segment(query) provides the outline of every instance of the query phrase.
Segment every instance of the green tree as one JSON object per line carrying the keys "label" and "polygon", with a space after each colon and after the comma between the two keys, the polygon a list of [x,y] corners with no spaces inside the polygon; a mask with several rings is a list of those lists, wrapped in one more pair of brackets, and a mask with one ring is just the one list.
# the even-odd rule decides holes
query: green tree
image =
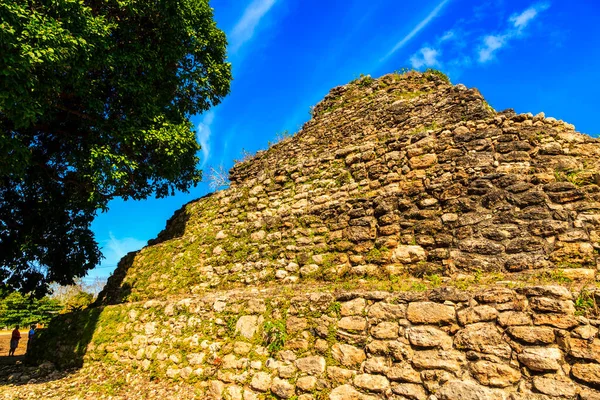
{"label": "green tree", "polygon": [[44,297],[40,299],[36,299],[28,296],[24,296],[18,292],[13,292],[6,297],[0,300],[0,327],[4,327],[9,328],[18,325],[25,327],[32,324],[39,323],[46,323],[64,307],[59,301]]}
{"label": "green tree", "polygon": [[66,286],[98,264],[101,254],[89,226],[98,210],[105,210],[112,198],[143,199],[153,195],[160,197],[187,190],[200,181],[198,145],[190,117],[218,104],[229,91],[232,68],[226,60],[226,36],[216,25],[207,0],[12,0],[0,3],[0,287],[43,295],[52,281]]}

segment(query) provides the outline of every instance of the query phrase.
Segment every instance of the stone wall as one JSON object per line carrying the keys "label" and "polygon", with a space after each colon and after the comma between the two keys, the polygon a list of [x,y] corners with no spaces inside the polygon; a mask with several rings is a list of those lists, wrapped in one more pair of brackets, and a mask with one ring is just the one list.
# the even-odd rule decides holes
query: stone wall
{"label": "stone wall", "polygon": [[[463,291],[447,287],[424,292],[400,292],[341,290],[330,292],[323,288],[311,293],[265,290],[228,291],[170,301],[153,300],[105,307],[85,354],[86,363],[118,364],[122,374],[145,374],[154,380],[167,379],[192,384],[201,399],[267,399],[271,395],[284,399],[417,399],[460,400],[471,399],[598,399],[600,383],[600,340],[597,333],[600,321],[582,316],[593,311],[595,292],[573,293],[560,286],[533,286],[513,289],[497,286],[473,291]],[[71,335],[63,335],[60,343],[45,349],[50,357],[56,357],[56,349],[70,349]],[[82,320],[70,318],[70,322],[79,325]]]}
{"label": "stone wall", "polygon": [[[414,400],[555,399],[600,399],[600,344],[596,286],[600,245],[600,140],[575,132],[573,126],[551,118],[494,111],[477,90],[453,85],[436,73],[389,74],[379,79],[364,78],[333,90],[313,109],[313,118],[296,134],[232,168],[231,187],[185,205],[147,247],[124,257],[93,308],[56,318],[34,343],[29,361],[51,360],[61,367],[84,367],[63,385],[89,380],[89,375],[116,370],[130,381],[166,382],[188,398],[329,400],[408,399]],[[116,382],[125,398],[127,388]],[[142,387],[137,397],[148,395]]]}
{"label": "stone wall", "polygon": [[600,141],[574,131],[573,126],[542,115],[517,115],[510,111],[496,113],[476,90],[451,84],[434,74],[390,74],[376,80],[366,78],[332,90],[314,109],[313,118],[296,135],[235,166],[231,172],[231,187],[186,205],[170,219],[165,230],[144,249],[123,259],[101,298],[106,303],[202,293],[213,288],[220,289],[277,282],[332,281],[363,277],[417,276],[436,274],[452,277],[466,273],[515,273],[558,268],[567,279],[595,279],[600,243]]}

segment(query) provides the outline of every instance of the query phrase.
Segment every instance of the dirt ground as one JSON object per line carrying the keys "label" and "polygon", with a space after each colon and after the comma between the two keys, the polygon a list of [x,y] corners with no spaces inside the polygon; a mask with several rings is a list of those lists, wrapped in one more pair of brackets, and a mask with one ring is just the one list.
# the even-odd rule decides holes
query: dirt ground
{"label": "dirt ground", "polygon": [[[8,356],[8,351],[9,353],[11,335],[12,331],[6,331],[0,330],[0,357]],[[21,330],[21,339],[14,355],[20,356],[25,354],[28,339],[27,338],[27,331]]]}

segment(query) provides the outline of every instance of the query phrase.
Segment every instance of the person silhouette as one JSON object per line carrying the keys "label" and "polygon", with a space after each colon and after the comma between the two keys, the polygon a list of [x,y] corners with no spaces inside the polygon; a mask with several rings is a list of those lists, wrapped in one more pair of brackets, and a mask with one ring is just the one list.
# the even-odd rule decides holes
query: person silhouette
{"label": "person silhouette", "polygon": [[9,356],[13,356],[16,354],[14,354],[18,346],[19,341],[21,337],[19,329],[19,325],[18,324],[12,332],[12,334],[10,344]]}
{"label": "person silhouette", "polygon": [[32,343],[34,339],[35,333],[35,325],[31,325],[30,329],[28,333],[28,339],[27,343],[26,352],[29,352]]}

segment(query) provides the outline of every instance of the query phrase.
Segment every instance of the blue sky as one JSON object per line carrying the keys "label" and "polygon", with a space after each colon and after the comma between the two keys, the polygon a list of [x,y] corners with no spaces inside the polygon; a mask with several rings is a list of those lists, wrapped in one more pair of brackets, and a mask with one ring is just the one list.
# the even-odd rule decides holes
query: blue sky
{"label": "blue sky", "polygon": [[[597,118],[600,63],[600,37],[596,27],[600,17],[600,3],[596,0],[548,1],[468,0],[376,0],[369,2],[349,0],[212,0],[217,25],[227,33],[229,41],[228,52],[234,75],[230,95],[217,107],[193,118],[203,148],[200,154],[203,168],[222,166],[228,170],[244,150],[252,153],[265,148],[282,131],[296,132],[309,117],[309,108],[321,100],[332,87],[346,83],[363,73],[376,77],[405,67],[420,69],[431,67],[447,72],[452,82],[478,88],[495,109],[513,108],[518,112],[540,112],[573,123],[578,131],[598,136],[600,128]],[[129,251],[137,250],[164,228],[166,220],[182,205],[209,192],[208,184],[204,182],[186,194],[182,193],[168,199],[123,202],[119,199],[111,202],[109,211],[99,215],[92,227],[107,259],[89,274],[89,278],[109,276],[120,257]]]}

